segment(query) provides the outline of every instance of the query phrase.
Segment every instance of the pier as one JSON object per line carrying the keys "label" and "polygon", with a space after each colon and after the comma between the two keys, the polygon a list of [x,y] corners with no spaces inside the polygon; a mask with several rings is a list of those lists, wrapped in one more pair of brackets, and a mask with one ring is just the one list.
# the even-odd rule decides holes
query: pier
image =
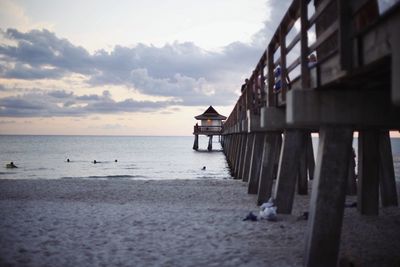
{"label": "pier", "polygon": [[217,136],[220,137],[222,133],[222,121],[227,119],[224,115],[220,115],[211,105],[204,113],[194,117],[195,119],[201,121],[201,125],[196,124],[193,131],[194,139],[193,149],[198,151],[199,147],[199,135],[204,135],[208,136],[209,140],[207,150],[212,152],[212,144],[213,136]]}
{"label": "pier", "polygon": [[[337,266],[338,255],[346,194],[357,194],[357,208],[360,214],[367,216],[378,216],[380,206],[398,206],[397,194],[389,132],[400,128],[400,1],[394,1],[391,6],[383,11],[377,1],[365,0],[346,1],[342,0],[294,0],[285,14],[250,76],[241,89],[241,94],[223,127],[222,134],[223,149],[234,177],[247,183],[248,194],[257,194],[257,204],[261,204],[271,197],[275,200],[278,213],[291,214],[295,194],[308,194],[309,182],[313,183],[310,201],[309,220],[306,236],[304,266]],[[358,132],[358,177],[354,175],[354,158],[352,146],[354,132]],[[318,153],[314,155],[312,144],[312,134],[319,134]],[[313,41],[309,37],[313,32],[316,36]]]}

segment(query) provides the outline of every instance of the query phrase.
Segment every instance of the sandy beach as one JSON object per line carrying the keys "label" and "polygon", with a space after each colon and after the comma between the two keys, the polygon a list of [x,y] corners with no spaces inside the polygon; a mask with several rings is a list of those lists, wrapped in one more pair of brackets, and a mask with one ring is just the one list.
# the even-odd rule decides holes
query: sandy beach
{"label": "sandy beach", "polygon": [[[0,266],[302,266],[307,221],[298,219],[299,215],[308,210],[308,196],[296,196],[292,215],[278,215],[278,222],[260,221],[253,222],[241,220],[251,211],[258,213],[259,208],[255,204],[255,196],[247,194],[246,184],[236,180],[170,180],[166,181],[116,180],[86,180],[65,179],[61,180],[0,180]],[[379,217],[360,216],[354,208],[346,208],[343,225],[340,258],[346,257],[359,266],[400,266],[400,208],[381,208]],[[354,202],[356,197],[348,197],[347,202]]]}

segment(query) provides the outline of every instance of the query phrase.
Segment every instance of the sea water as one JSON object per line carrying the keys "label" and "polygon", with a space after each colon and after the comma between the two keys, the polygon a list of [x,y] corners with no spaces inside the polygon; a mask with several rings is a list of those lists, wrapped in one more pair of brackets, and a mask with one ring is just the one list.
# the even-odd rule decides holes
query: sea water
{"label": "sea water", "polygon": [[[195,152],[192,148],[193,144],[193,137],[155,137],[133,136],[12,136],[0,135],[0,179],[227,179],[231,178],[228,166],[217,137],[213,139],[213,152],[207,152],[208,138],[200,136],[199,144],[200,150]],[[391,141],[396,179],[400,181],[400,138],[392,138]],[[19,167],[15,169],[7,169],[6,164],[12,161]],[[316,157],[318,138],[313,138],[314,153]],[[352,144],[357,154],[357,137]],[[94,164],[94,160],[99,163]],[[206,169],[202,170],[205,165]]]}
{"label": "sea water", "polygon": [[[213,140],[213,152],[207,152],[208,139],[200,137],[199,152],[192,149],[194,137],[154,137],[132,136],[0,136],[0,179],[226,179],[231,178],[226,160],[217,137]],[[7,169],[6,164],[12,161],[19,168]],[[205,165],[206,169],[202,170]],[[92,163],[96,160],[96,164]]]}

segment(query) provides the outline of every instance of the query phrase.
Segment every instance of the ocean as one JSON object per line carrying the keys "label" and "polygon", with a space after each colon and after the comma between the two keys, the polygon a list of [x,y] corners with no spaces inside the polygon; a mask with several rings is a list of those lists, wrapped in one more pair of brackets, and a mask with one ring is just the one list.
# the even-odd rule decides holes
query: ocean
{"label": "ocean", "polygon": [[[193,151],[193,136],[184,137],[106,136],[14,136],[0,135],[0,179],[147,179],[231,179],[230,171],[218,140],[214,137],[213,152],[206,151],[208,138],[200,136],[199,144],[200,151]],[[394,160],[396,179],[400,181],[400,138],[392,138],[392,148]],[[7,169],[6,164],[12,161],[19,167],[14,169]],[[318,138],[313,138],[314,151],[317,151]],[[355,138],[353,145],[357,152],[357,139]],[[206,170],[201,169],[206,165]],[[94,164],[94,160],[99,163]]]}
{"label": "ocean", "polygon": [[[0,179],[227,179],[231,178],[226,160],[218,140],[214,137],[213,152],[206,151],[208,139],[200,137],[199,148],[204,149],[197,152],[192,149],[194,137],[160,137],[128,136],[5,136],[0,136]],[[19,168],[7,169],[6,164],[12,161]],[[201,169],[206,165],[206,170]],[[94,160],[99,163],[94,164]]]}

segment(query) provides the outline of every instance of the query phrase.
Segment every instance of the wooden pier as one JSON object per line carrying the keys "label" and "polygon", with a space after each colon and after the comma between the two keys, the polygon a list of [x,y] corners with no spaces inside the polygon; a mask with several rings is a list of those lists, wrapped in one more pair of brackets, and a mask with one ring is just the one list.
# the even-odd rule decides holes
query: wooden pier
{"label": "wooden pier", "polygon": [[194,127],[193,134],[195,137],[193,147],[194,151],[199,149],[198,140],[199,142],[199,135],[205,135],[209,137],[208,148],[207,146],[208,151],[212,151],[212,144],[213,136],[218,136],[219,138],[222,134],[222,121],[226,120],[226,117],[220,114],[211,106],[203,113],[194,118],[201,121],[201,125],[196,124]]}
{"label": "wooden pier", "polygon": [[[379,198],[383,207],[398,206],[389,130],[400,130],[400,2],[396,1],[384,11],[375,0],[347,0],[294,0],[285,14],[250,77],[242,87],[242,93],[223,127],[223,148],[233,175],[248,183],[248,193],[257,195],[257,204],[261,204],[272,196],[275,200],[279,213],[291,214],[295,193],[307,194],[308,182],[313,179],[304,262],[305,266],[337,266],[345,198],[346,194],[358,194],[357,208],[361,214],[376,216],[379,212]],[[352,144],[354,131],[359,133],[358,154],[358,178],[354,174],[354,159]],[[318,153],[314,162],[311,133],[319,133]],[[312,44],[308,37],[312,31],[317,36]]]}

